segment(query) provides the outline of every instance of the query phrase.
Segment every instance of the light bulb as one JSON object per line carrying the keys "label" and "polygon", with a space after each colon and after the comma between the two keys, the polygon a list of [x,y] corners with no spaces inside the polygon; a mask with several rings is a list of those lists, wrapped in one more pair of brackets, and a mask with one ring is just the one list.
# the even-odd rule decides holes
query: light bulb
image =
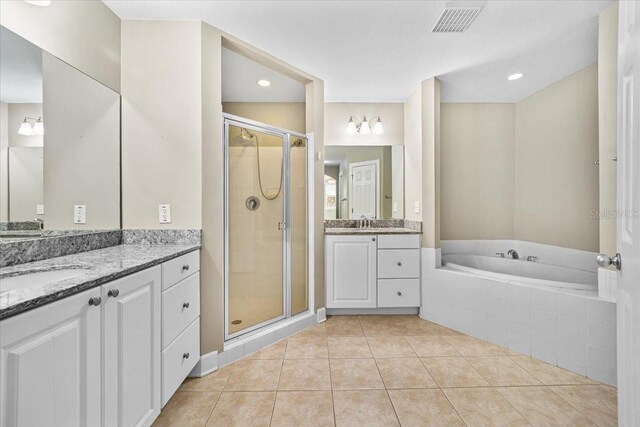
{"label": "light bulb", "polygon": [[384,133],[384,131],[382,123],[380,117],[378,117],[376,122],[375,123],[372,131],[374,135],[379,135]]}
{"label": "light bulb", "polygon": [[352,116],[350,116],[348,124],[346,129],[346,133],[349,134],[353,134],[357,133],[357,129],[354,121]]}
{"label": "light bulb", "polygon": [[34,133],[32,126],[28,123],[26,119],[21,123],[18,132],[20,135],[29,136],[33,135]]}
{"label": "light bulb", "polygon": [[33,130],[34,134],[39,135],[43,135],[44,133],[44,128],[41,116],[36,123],[34,125]]}
{"label": "light bulb", "polygon": [[371,133],[371,129],[366,117],[366,115],[363,119],[362,123],[361,123],[359,132],[362,134],[369,134]]}

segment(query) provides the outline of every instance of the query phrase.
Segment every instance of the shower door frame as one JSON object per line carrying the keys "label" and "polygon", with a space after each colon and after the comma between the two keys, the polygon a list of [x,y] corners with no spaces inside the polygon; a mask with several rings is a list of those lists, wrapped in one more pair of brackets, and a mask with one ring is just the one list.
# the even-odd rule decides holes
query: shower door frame
{"label": "shower door frame", "polygon": [[[227,113],[223,113],[224,177],[224,338],[225,342],[239,338],[268,326],[293,318],[305,316],[310,312],[313,301],[313,272],[311,258],[313,240],[310,226],[313,216],[313,189],[309,186],[312,181],[312,171],[308,168],[313,165],[309,155],[313,150],[313,136],[303,134]],[[229,126],[243,127],[250,130],[282,138],[283,143],[282,152],[284,168],[283,172],[283,201],[282,205],[284,226],[282,232],[283,253],[282,266],[283,290],[282,315],[240,330],[234,333],[229,333],[229,201]],[[306,222],[306,233],[307,309],[292,316],[291,303],[291,257],[290,166],[291,136],[306,139],[305,154]]]}

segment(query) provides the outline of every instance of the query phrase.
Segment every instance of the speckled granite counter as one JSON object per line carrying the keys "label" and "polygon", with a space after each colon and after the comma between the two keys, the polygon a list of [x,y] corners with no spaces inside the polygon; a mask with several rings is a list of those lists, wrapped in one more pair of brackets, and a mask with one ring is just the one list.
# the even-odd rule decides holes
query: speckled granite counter
{"label": "speckled granite counter", "polygon": [[89,271],[75,277],[43,285],[0,292],[0,320],[4,319],[105,283],[144,269],[154,266],[200,248],[200,244],[191,244],[187,245],[119,245],[65,256],[0,268],[0,281],[6,277],[17,276],[29,271],[40,272],[65,269],[88,269]]}
{"label": "speckled granite counter", "polygon": [[421,234],[421,230],[411,229],[413,228],[397,227],[384,227],[380,228],[325,228],[325,235],[370,235],[393,234]]}

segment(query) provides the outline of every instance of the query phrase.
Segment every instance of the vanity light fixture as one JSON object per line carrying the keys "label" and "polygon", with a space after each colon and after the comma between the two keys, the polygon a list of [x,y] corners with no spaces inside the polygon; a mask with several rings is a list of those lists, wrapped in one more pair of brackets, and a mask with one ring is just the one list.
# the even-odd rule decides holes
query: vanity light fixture
{"label": "vanity light fixture", "polygon": [[[25,117],[19,128],[18,133],[25,136],[42,135],[44,134],[44,128],[42,118],[41,116],[37,119],[29,117]],[[33,126],[29,121],[33,121],[34,122]]]}
{"label": "vanity light fixture", "polygon": [[372,134],[379,135],[384,133],[383,125],[380,117],[378,116],[370,121],[376,120],[375,121],[372,128],[369,120],[364,116],[362,121],[356,124],[355,116],[350,116],[349,119],[346,130],[347,134],[354,134],[358,133],[363,134]]}
{"label": "vanity light fixture", "polygon": [[264,87],[268,87],[272,84],[271,83],[269,80],[263,79],[261,79],[257,81],[257,83],[258,85]]}
{"label": "vanity light fixture", "polygon": [[517,80],[523,77],[523,74],[521,73],[515,73],[511,75],[506,78],[511,81]]}

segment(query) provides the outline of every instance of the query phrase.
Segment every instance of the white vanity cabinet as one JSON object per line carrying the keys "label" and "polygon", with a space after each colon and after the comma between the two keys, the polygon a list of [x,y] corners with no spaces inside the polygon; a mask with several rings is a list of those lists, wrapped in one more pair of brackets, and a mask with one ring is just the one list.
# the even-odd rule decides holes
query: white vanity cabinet
{"label": "white vanity cabinet", "polygon": [[121,278],[89,290],[0,321],[0,427],[29,426],[87,426],[120,427],[150,426],[160,413],[161,409],[199,360],[200,345],[199,336],[199,250]]}
{"label": "white vanity cabinet", "polygon": [[325,241],[325,259],[326,307],[330,309],[391,308],[412,308],[420,306],[420,236],[416,234],[398,235],[354,235],[327,235]]}
{"label": "white vanity cabinet", "polygon": [[[0,427],[25,426],[55,426],[66,427],[101,426],[101,309],[98,302],[100,298],[100,288],[95,288],[7,319],[0,322]],[[89,301],[94,301],[95,305],[89,305]]]}

